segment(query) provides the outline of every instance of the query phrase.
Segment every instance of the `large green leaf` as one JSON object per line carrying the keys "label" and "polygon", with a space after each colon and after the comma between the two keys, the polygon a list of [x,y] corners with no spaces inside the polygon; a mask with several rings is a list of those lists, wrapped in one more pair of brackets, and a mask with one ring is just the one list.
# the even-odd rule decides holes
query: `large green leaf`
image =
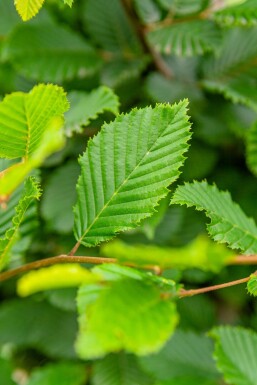
{"label": "large green leaf", "polygon": [[139,110],[135,109],[128,114],[118,116],[114,122],[104,125],[101,132],[89,142],[87,150],[79,160],[82,172],[77,185],[78,201],[75,207],[75,223],[74,230],[77,241],[89,247],[112,238],[117,232],[126,230],[135,227],[139,221],[151,215],[159,200],[167,195],[168,191],[167,187],[179,176],[179,169],[185,159],[183,155],[188,147],[187,141],[190,137],[188,118],[186,114],[186,101],[173,105],[158,105],[154,108],[148,107]]}
{"label": "large green leaf", "polygon": [[208,89],[212,91],[222,93],[226,98],[230,99],[234,102],[240,102],[252,108],[257,112],[257,95],[256,91],[257,81],[257,71],[256,67],[257,51],[257,27],[247,28],[248,29],[239,28],[230,30],[226,34],[219,53],[208,61],[205,67],[205,79],[202,84]]}
{"label": "large green leaf", "polygon": [[31,376],[27,384],[28,385],[84,385],[86,381],[88,375],[85,367],[83,364],[68,362],[59,362],[61,363],[49,364],[41,368],[39,368],[33,371]]}
{"label": "large green leaf", "polygon": [[257,335],[255,332],[245,329],[237,327],[228,327],[219,327],[212,330],[211,335],[216,340],[214,356],[217,362],[218,369],[223,373],[225,380],[228,384],[239,385],[256,385],[257,371],[256,361],[257,353]]}
{"label": "large green leaf", "polygon": [[214,23],[208,20],[196,20],[185,23],[180,23],[169,26],[162,27],[150,32],[148,36],[150,43],[154,45],[160,52],[168,54],[174,54],[182,56],[187,56],[200,55],[208,51],[212,51],[219,46],[221,37],[220,31]]}
{"label": "large green leaf", "polygon": [[26,21],[30,19],[38,13],[44,2],[44,0],[14,0],[16,8],[18,12],[23,20],[24,21]]}
{"label": "large green leaf", "polygon": [[65,118],[65,130],[67,135],[70,136],[74,132],[82,132],[83,128],[81,127],[89,124],[90,120],[96,119],[98,115],[103,113],[105,111],[109,111],[117,115],[119,111],[119,102],[118,98],[110,88],[102,86],[95,90],[90,93],[86,93],[82,91],[74,91],[69,93],[68,96],[71,106],[70,110],[66,113]]}
{"label": "large green leaf", "polygon": [[157,354],[140,359],[144,369],[155,377],[159,381],[158,384],[175,385],[197,384],[202,385],[214,385],[219,376],[212,358],[212,344],[210,340],[204,336],[196,334],[192,332],[176,331],[172,337],[162,350]]}
{"label": "large green leaf", "polygon": [[25,183],[24,190],[18,204],[15,209],[16,212],[12,220],[12,227],[7,229],[3,238],[0,238],[0,271],[7,263],[10,255],[10,251],[13,245],[17,241],[19,234],[19,230],[20,226],[24,219],[26,212],[28,208],[35,199],[39,199],[41,192],[37,182],[33,178],[29,178]]}
{"label": "large green leaf", "polygon": [[103,48],[108,51],[116,52],[126,54],[136,53],[140,52],[140,46],[136,35],[131,24],[128,19],[120,0],[110,0],[107,2],[104,0],[98,0],[97,2],[93,0],[87,0],[85,3],[83,17],[85,21],[85,27],[95,41]]}
{"label": "large green leaf", "polygon": [[136,279],[129,278],[121,280],[113,281],[110,286],[90,285],[85,285],[80,288],[78,296],[78,307],[80,315],[79,322],[80,327],[76,345],[76,349],[80,357],[84,359],[89,359],[101,357],[110,352],[116,352],[124,349],[129,352],[141,355],[145,355],[159,350],[173,332],[177,322],[177,317],[175,304],[161,295],[160,289],[155,285],[150,282],[141,281]]}
{"label": "large green leaf", "polygon": [[232,201],[230,194],[227,192],[219,191],[215,185],[209,185],[204,181],[202,182],[186,183],[186,184],[177,188],[171,202],[173,204],[187,205],[187,207],[195,206],[196,209],[202,211],[202,210],[206,211],[206,214],[211,220],[207,227],[210,235],[216,242],[227,243],[230,248],[240,250],[246,254],[253,254],[257,253],[257,228],[254,220],[246,216],[246,215],[238,205]]}
{"label": "large green leaf", "polygon": [[21,92],[16,92],[6,96],[0,104],[0,134],[1,138],[0,147],[0,157],[9,158],[28,158],[40,145],[43,135],[49,124],[55,117],[63,117],[64,112],[66,112],[69,106],[64,90],[60,87],[50,84],[46,85],[42,84],[33,88],[28,94]]}
{"label": "large green leaf", "polygon": [[242,26],[251,26],[257,24],[257,4],[256,0],[247,0],[242,3],[226,8],[224,8],[214,13],[214,17],[216,21],[222,25],[229,26],[241,25]]}
{"label": "large green leaf", "polygon": [[111,354],[96,362],[93,367],[92,381],[92,385],[153,385],[153,379],[145,373],[143,371],[140,367],[135,356],[127,354],[122,352],[117,354]]}
{"label": "large green leaf", "polygon": [[76,357],[73,345],[75,340],[77,329],[77,324],[76,315],[71,312],[63,311],[52,306],[45,301],[35,301],[25,298],[22,301],[18,299],[6,301],[0,305],[0,346],[6,344],[10,344],[14,347],[34,348],[55,359],[61,358],[70,359],[75,359]]}
{"label": "large green leaf", "polygon": [[96,72],[99,68],[102,62],[99,56],[94,48],[77,34],[63,27],[58,26],[50,24],[35,24],[21,25],[16,28],[9,38],[5,48],[5,57],[9,59],[18,72],[28,78],[40,81],[60,83],[65,80],[71,79],[76,77],[83,78]]}

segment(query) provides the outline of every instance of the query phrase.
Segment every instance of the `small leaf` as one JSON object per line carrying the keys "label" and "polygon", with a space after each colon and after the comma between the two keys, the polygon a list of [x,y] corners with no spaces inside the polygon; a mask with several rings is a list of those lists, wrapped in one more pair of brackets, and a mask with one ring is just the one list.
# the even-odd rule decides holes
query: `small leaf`
{"label": "small leaf", "polygon": [[185,23],[180,23],[160,28],[150,32],[148,36],[150,43],[154,45],[160,52],[167,54],[175,54],[181,56],[186,56],[201,55],[206,52],[215,50],[219,46],[221,38],[221,34],[219,30],[212,21],[206,20],[196,20]]}
{"label": "small leaf", "polygon": [[113,282],[110,287],[93,286],[85,285],[80,288],[78,296],[78,307],[80,315],[79,321],[80,329],[76,344],[76,349],[79,356],[84,359],[90,359],[101,357],[110,352],[116,352],[124,349],[129,352],[141,355],[145,355],[159,350],[173,332],[177,322],[177,317],[175,304],[164,298],[162,298],[160,290],[152,284],[132,279],[126,279]]}
{"label": "small leaf", "polygon": [[183,186],[179,186],[176,191],[171,201],[171,204],[187,205],[187,207],[195,206],[197,210],[201,211],[204,210],[211,221],[207,226],[210,236],[216,241],[222,243],[227,243],[230,248],[240,250],[246,254],[253,254],[257,253],[257,228],[253,219],[246,216],[246,215],[238,205],[232,201],[230,194],[227,192],[219,191],[215,185],[210,186],[204,181],[202,182],[187,183]]}
{"label": "small leaf", "polygon": [[33,371],[31,376],[27,384],[28,385],[58,385],[56,384],[65,385],[84,385],[88,377],[86,369],[84,365],[82,364],[70,362],[60,362],[62,363],[49,364],[41,368],[39,368]]}
{"label": "small leaf", "polygon": [[75,209],[75,224],[74,229],[76,240],[88,247],[113,238],[116,233],[135,227],[141,220],[152,215],[159,200],[167,195],[168,191],[167,187],[179,177],[179,169],[185,159],[183,155],[188,149],[188,141],[190,137],[188,118],[186,114],[186,101],[173,105],[157,105],[153,110],[150,106],[140,110],[135,109],[128,114],[118,116],[114,122],[104,125],[101,132],[89,142],[87,150],[79,160],[81,171],[77,186],[78,199]]}
{"label": "small leaf", "polygon": [[59,288],[78,286],[84,283],[94,283],[99,281],[99,276],[84,268],[78,264],[57,264],[47,268],[43,268],[35,271],[31,271],[18,280],[17,285],[17,292],[19,296],[24,297],[35,293],[40,291]]}
{"label": "small leaf", "polygon": [[83,126],[87,126],[91,120],[95,119],[101,114],[105,111],[109,111],[116,115],[118,114],[119,110],[119,102],[118,98],[110,88],[102,86],[97,89],[92,91],[91,93],[87,93],[80,91],[74,91],[69,93],[68,96],[71,106],[70,110],[65,114],[65,131],[68,136],[70,136],[75,132],[80,134],[83,130]]}
{"label": "small leaf", "polygon": [[29,206],[35,199],[39,199],[41,192],[37,182],[33,178],[29,178],[25,183],[24,191],[15,210],[16,213],[12,220],[13,226],[6,231],[4,237],[0,239],[0,271],[7,264],[9,257],[11,248],[18,239],[18,235],[19,229],[21,224],[24,219],[25,214]]}
{"label": "small leaf", "polygon": [[256,355],[257,357],[257,334],[254,332],[243,328],[237,327],[222,326],[212,330],[210,334],[215,339],[215,348],[214,357],[216,360],[218,369],[223,373],[225,381],[229,384],[238,385],[255,385],[257,376]]}
{"label": "small leaf", "polygon": [[223,26],[252,26],[257,24],[257,5],[256,0],[248,0],[240,4],[224,8],[214,13],[215,20]]}
{"label": "small leaf", "polygon": [[23,21],[27,21],[33,17],[38,13],[42,6],[45,0],[15,0],[15,5],[17,10],[21,17]]}
{"label": "small leaf", "polygon": [[251,277],[247,284],[247,287],[248,293],[254,296],[257,296],[257,278],[256,274],[253,274],[249,277]]}

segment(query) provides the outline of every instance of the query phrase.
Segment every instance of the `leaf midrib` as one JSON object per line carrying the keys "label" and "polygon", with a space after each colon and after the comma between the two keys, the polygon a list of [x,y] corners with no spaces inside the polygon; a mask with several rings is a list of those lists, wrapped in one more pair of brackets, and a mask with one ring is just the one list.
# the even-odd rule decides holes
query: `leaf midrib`
{"label": "leaf midrib", "polygon": [[121,189],[127,182],[130,178],[131,176],[140,165],[148,154],[153,148],[156,144],[159,139],[163,136],[167,129],[171,124],[175,124],[178,122],[175,119],[177,115],[181,110],[181,106],[180,109],[174,114],[172,123],[168,124],[168,125],[164,130],[160,136],[158,136],[156,140],[146,152],[134,169],[133,169],[125,180],[120,185],[117,190],[114,191],[114,192],[107,202],[100,211],[98,215],[96,216],[94,220],[78,240],[78,243],[81,243],[91,229],[97,221],[103,212],[108,206],[114,197],[118,194]]}

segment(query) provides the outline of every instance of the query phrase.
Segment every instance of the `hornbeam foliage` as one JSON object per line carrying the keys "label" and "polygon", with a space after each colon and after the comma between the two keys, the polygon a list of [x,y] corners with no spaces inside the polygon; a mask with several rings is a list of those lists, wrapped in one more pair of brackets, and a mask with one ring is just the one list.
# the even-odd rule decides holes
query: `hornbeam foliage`
{"label": "hornbeam foliage", "polygon": [[230,194],[227,192],[219,191],[215,185],[210,186],[204,181],[202,182],[187,183],[183,186],[179,186],[176,191],[171,201],[172,204],[186,205],[188,208],[193,206],[198,210],[204,210],[211,221],[207,226],[209,234],[216,242],[227,243],[230,248],[240,250],[246,254],[253,254],[257,253],[257,228],[253,219],[247,217],[240,207],[232,201]]}
{"label": "hornbeam foliage", "polygon": [[41,8],[45,0],[15,0],[15,4],[16,8],[22,19],[22,20],[26,21],[30,19],[38,13],[38,12]]}
{"label": "hornbeam foliage", "polygon": [[218,369],[223,373],[225,381],[229,384],[238,385],[255,385],[257,376],[256,355],[257,357],[257,334],[253,331],[238,327],[226,327],[218,327],[213,329],[210,334],[215,339],[215,348],[214,357],[217,362]]}
{"label": "hornbeam foliage", "polygon": [[246,26],[251,26],[257,24],[257,4],[256,0],[248,0],[244,2],[218,11],[214,15],[215,20],[222,25],[229,26],[239,26],[237,25]]}
{"label": "hornbeam foliage", "polygon": [[168,105],[158,105],[154,108],[134,109],[130,113],[118,116],[114,122],[104,125],[100,133],[89,142],[87,150],[79,160],[81,171],[77,186],[78,200],[74,210],[75,218],[74,230],[77,241],[87,246],[93,246],[110,239],[118,232],[135,227],[142,219],[151,216],[160,199],[166,196],[168,192],[167,187],[178,178],[180,173],[179,169],[185,159],[183,154],[187,151],[190,134],[190,126],[186,112],[187,101],[183,101],[172,106]]}
{"label": "hornbeam foliage", "polygon": [[200,55],[206,52],[215,50],[219,46],[221,35],[219,30],[212,21],[205,20],[193,21],[185,23],[180,23],[170,26],[159,28],[149,33],[149,41],[161,52],[168,54],[174,54],[182,56],[187,56]]}
{"label": "hornbeam foliage", "polygon": [[0,271],[7,263],[10,255],[10,251],[13,245],[18,238],[19,234],[19,229],[21,224],[24,219],[25,214],[27,210],[30,205],[35,199],[39,199],[41,192],[37,182],[33,178],[29,178],[25,183],[24,191],[22,196],[16,208],[15,209],[16,213],[12,220],[13,224],[11,228],[7,229],[4,237],[0,239]]}

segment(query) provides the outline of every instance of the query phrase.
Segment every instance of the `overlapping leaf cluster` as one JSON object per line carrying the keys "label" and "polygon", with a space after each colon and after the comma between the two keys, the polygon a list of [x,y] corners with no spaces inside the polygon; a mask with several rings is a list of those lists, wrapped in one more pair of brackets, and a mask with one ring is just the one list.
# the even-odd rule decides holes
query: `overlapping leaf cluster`
{"label": "overlapping leaf cluster", "polygon": [[[56,385],[215,385],[222,383],[240,385],[256,385],[256,275],[250,267],[230,266],[238,261],[238,254],[257,254],[256,155],[257,9],[256,0],[214,2],[207,0],[109,0],[62,0],[9,0],[0,3],[0,269],[9,269],[50,256],[72,254],[112,258],[101,265],[63,264],[32,271],[1,285],[0,324],[0,377],[3,384]],[[248,275],[247,292],[243,287],[229,288],[212,296],[198,296],[180,299],[183,288],[213,285],[238,279]],[[234,326],[215,326],[226,323]]]}

